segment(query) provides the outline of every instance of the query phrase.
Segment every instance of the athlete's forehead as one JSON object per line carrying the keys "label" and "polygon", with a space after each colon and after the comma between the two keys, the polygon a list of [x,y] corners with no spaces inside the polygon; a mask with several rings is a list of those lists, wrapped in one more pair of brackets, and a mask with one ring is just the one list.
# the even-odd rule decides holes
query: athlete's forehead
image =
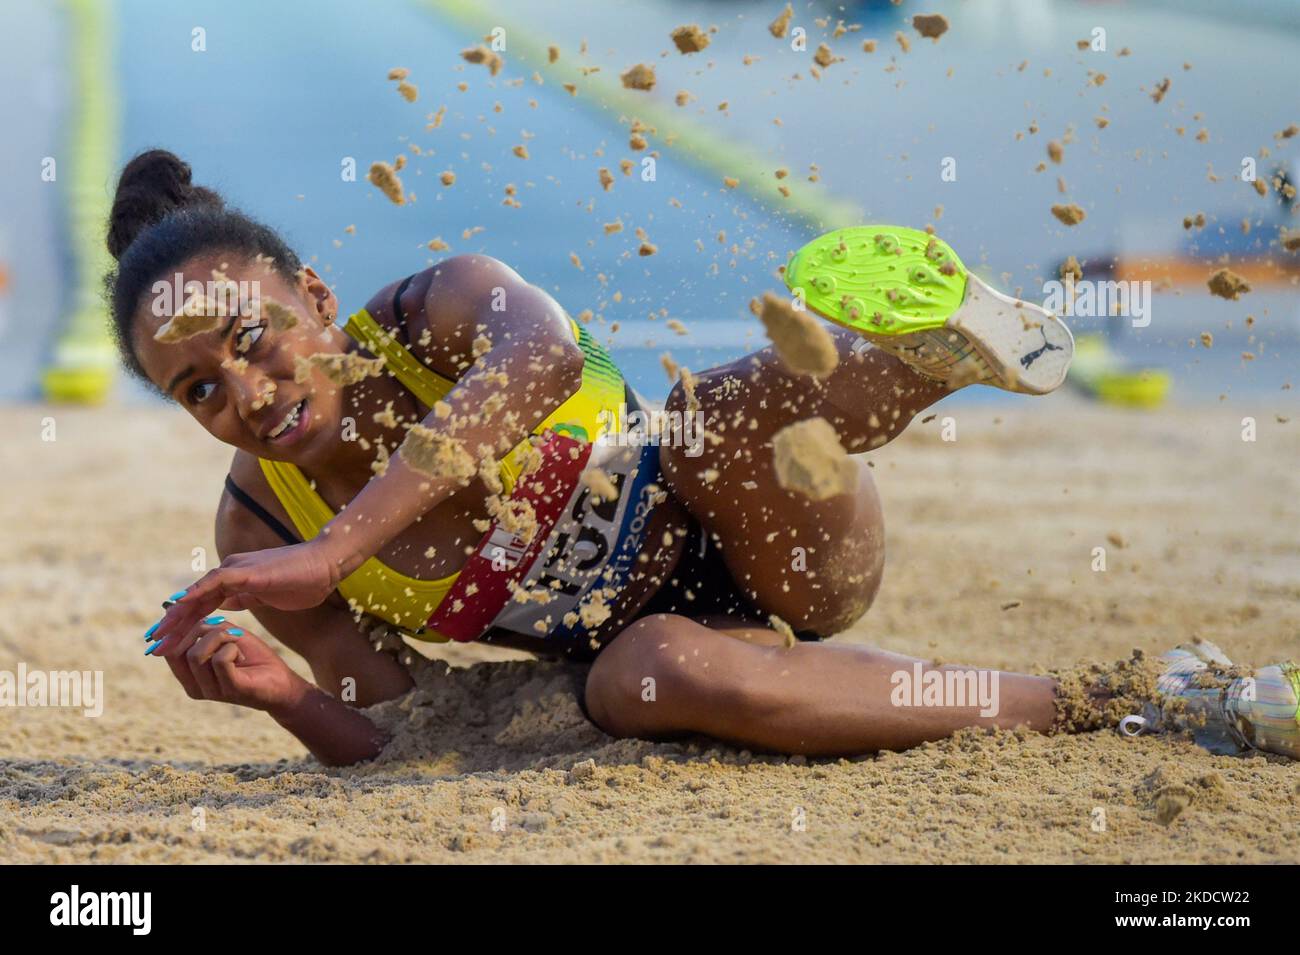
{"label": "athlete's forehead", "polygon": [[258,323],[263,302],[289,299],[294,292],[267,260],[232,255],[218,250],[195,255],[167,275],[157,277],[140,301],[132,331],[132,345],[142,367],[156,385],[169,395],[188,378],[225,358],[224,343],[237,328]]}

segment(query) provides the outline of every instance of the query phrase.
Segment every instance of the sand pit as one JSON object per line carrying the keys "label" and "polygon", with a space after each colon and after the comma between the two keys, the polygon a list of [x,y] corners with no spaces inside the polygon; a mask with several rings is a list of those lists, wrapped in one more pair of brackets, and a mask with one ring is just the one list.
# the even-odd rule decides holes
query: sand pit
{"label": "sand pit", "polygon": [[[902,754],[824,761],[758,756],[707,740],[664,744],[612,740],[584,721],[571,694],[582,669],[521,659],[499,651],[461,646],[423,670],[420,689],[382,710],[400,734],[381,762],[352,769],[323,769],[262,713],[187,699],[162,660],[144,658],[142,636],[169,591],[193,580],[194,547],[211,550],[213,512],[231,455],[176,409],[57,410],[31,405],[0,409],[6,538],[0,574],[0,668],[102,669],[107,700],[98,720],[59,709],[7,709],[0,779],[0,859],[15,861],[283,862],[387,861],[1300,862],[1300,765],[1279,759],[1212,757],[1188,743],[1155,738],[1126,742],[1108,733],[1066,737],[970,732]],[[871,456],[885,506],[889,555],[884,587],[871,613],[840,639],[967,663],[1043,669],[1083,658],[1115,660],[1201,633],[1241,661],[1267,662],[1297,653],[1299,626],[1300,430],[1274,420],[1286,395],[1252,408],[1217,407],[1137,416],[1085,408],[1053,395],[1054,416],[967,406],[951,407]],[[1239,419],[1249,412],[1260,421],[1258,441],[1243,451]],[[943,416],[956,417],[959,441],[940,440]],[[1090,570],[1096,546],[1107,547],[1107,572]],[[57,441],[41,441],[42,418],[54,416]],[[792,815],[804,811],[807,831],[791,831]]]}

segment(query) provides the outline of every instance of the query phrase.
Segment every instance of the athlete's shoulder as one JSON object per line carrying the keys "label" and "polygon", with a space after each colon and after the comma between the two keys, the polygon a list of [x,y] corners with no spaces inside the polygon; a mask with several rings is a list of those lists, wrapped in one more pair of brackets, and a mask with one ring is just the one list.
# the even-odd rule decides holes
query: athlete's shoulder
{"label": "athlete's shoulder", "polygon": [[[527,284],[518,273],[500,260],[482,254],[463,254],[450,257],[409,276],[392,281],[376,292],[365,305],[366,311],[382,326],[388,327],[404,318],[408,321],[424,318],[428,312],[437,317],[468,307],[476,308],[483,293],[492,294],[497,287],[506,290]],[[403,314],[395,314],[399,305]]]}
{"label": "athlete's shoulder", "polygon": [[442,375],[455,379],[471,359],[473,341],[481,333],[484,315],[494,315],[493,302],[499,302],[498,312],[505,314],[505,302],[532,290],[528,283],[506,264],[492,257],[478,254],[464,254],[448,258],[410,276],[391,282],[375,293],[365,307],[368,314],[382,327],[390,331],[421,360]]}

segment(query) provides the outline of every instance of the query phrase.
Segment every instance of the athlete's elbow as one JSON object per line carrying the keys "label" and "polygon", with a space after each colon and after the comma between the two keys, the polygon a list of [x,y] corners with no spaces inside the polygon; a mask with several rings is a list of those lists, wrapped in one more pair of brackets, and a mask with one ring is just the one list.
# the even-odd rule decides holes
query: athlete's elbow
{"label": "athlete's elbow", "polygon": [[581,387],[586,357],[576,341],[556,339],[547,346],[543,354],[535,355],[531,363],[534,373],[533,380],[543,384],[545,396],[557,406],[565,401]]}

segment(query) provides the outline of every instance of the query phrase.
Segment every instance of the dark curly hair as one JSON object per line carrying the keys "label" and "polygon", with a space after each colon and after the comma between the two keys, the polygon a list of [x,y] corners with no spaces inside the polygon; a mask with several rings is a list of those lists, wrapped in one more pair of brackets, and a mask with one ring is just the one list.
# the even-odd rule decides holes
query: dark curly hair
{"label": "dark curly hair", "polygon": [[159,148],[137,154],[124,168],[119,179],[107,231],[107,247],[118,265],[104,277],[105,294],[110,304],[115,336],[123,362],[130,372],[152,386],[131,345],[133,318],[145,293],[159,280],[199,253],[219,250],[249,260],[261,255],[269,258],[277,272],[292,282],[301,268],[300,260],[276,231],[228,206],[216,191],[192,184],[190,166],[174,154]]}

